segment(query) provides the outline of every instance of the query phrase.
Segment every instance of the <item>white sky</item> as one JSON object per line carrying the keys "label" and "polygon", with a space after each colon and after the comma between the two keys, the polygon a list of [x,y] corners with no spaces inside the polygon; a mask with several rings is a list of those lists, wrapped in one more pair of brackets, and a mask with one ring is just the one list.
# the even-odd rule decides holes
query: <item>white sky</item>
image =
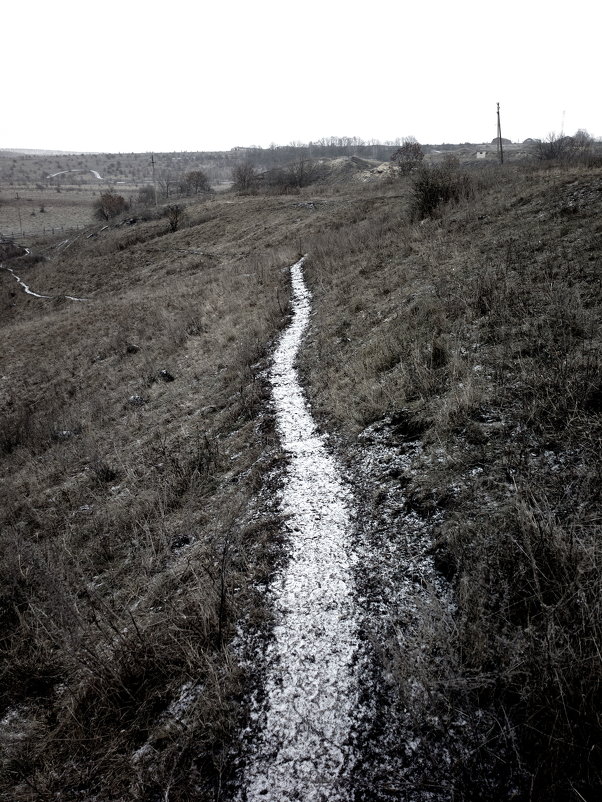
{"label": "white sky", "polygon": [[138,0],[101,0],[97,3],[74,0],[9,0],[3,7],[0,52],[1,115],[0,148],[35,148],[106,152],[203,150],[315,140],[333,134],[385,140],[414,134],[422,143],[491,141],[496,135],[496,102],[501,102],[502,134],[515,142],[556,132],[574,133],[579,127],[602,137],[599,0],[574,0],[568,5],[549,0],[504,0],[498,4],[465,0],[355,2],[338,0],[294,2],[223,0],[164,0],[155,4]]}

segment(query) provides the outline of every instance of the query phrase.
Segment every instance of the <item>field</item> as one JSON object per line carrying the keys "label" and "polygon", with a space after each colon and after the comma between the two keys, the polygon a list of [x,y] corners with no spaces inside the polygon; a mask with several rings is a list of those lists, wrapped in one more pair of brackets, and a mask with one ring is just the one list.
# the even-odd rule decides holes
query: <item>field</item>
{"label": "field", "polygon": [[[90,223],[93,203],[107,188],[120,193],[131,205],[136,199],[141,188],[153,184],[153,168],[160,202],[178,198],[181,179],[189,171],[203,169],[215,190],[230,186],[233,168],[242,161],[251,161],[260,170],[280,167],[298,159],[311,159],[311,153],[304,147],[262,150],[250,149],[220,153],[122,154],[49,154],[45,153],[27,154],[0,150],[0,234],[7,236],[35,235],[84,226]],[[434,164],[443,160],[446,154],[453,153],[463,163],[482,166],[486,163],[477,159],[476,152],[487,153],[487,166],[497,161],[495,145],[477,145],[464,147],[447,145],[428,149],[427,159]],[[327,159],[331,149],[340,153],[340,161],[350,166],[346,178],[355,171],[349,163],[348,152],[357,152],[374,166],[386,161],[395,148],[388,146],[350,148],[333,146],[324,149]],[[506,158],[512,162],[523,161],[531,155],[530,147],[508,144]]]}
{"label": "field", "polygon": [[[183,200],[187,214],[177,232],[163,218],[139,206],[106,224],[90,220],[97,184],[36,188],[29,178],[1,185],[0,230],[47,230],[17,239],[30,253],[2,244],[1,262],[47,300],[27,295],[7,270],[0,270],[0,552],[0,792],[14,801],[233,800],[240,771],[240,734],[249,723],[249,693],[261,686],[260,663],[241,647],[241,634],[259,650],[269,637],[273,614],[266,586],[287,557],[285,530],[276,500],[286,462],[276,434],[265,372],[289,309],[289,266],[307,252],[306,275],[313,297],[312,327],[298,366],[314,414],[344,468],[360,509],[355,537],[366,556],[356,578],[371,661],[366,680],[367,705],[351,799],[359,800],[596,800],[602,789],[600,741],[602,615],[600,503],[602,168],[594,165],[458,164],[432,157],[459,195],[420,216],[414,175],[304,187],[291,194],[225,192]],[[431,574],[408,570],[398,557],[409,547],[408,522],[427,539]],[[149,179],[141,164],[139,175],[114,172],[132,194]],[[404,609],[396,593],[401,585],[414,588],[416,605]],[[60,225],[80,231],[47,233]]]}

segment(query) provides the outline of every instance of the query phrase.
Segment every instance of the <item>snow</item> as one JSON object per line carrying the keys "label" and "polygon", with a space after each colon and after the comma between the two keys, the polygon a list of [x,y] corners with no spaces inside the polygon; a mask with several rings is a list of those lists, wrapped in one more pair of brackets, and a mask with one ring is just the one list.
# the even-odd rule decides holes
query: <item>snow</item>
{"label": "snow", "polygon": [[7,267],[1,266],[4,269],[10,272],[27,294],[40,299],[51,299],[55,297],[62,297],[68,300],[79,302],[87,301],[88,299],[71,296],[51,296],[38,294],[31,290],[20,277],[18,277],[12,269]]}
{"label": "snow", "polygon": [[41,295],[34,292],[30,290],[29,286],[24,283],[21,278],[17,276],[11,268],[4,267],[4,269],[11,273],[15,279],[16,279],[20,286],[22,286],[26,294],[30,295],[37,298],[44,299],[48,299],[52,296]]}
{"label": "snow", "polygon": [[[93,174],[98,180],[104,180],[96,170],[89,169],[85,169],[81,169],[63,170],[47,176],[47,180],[61,175],[72,173],[85,172],[89,172]],[[116,182],[119,183],[124,183],[122,182]]]}
{"label": "snow", "polygon": [[248,747],[250,753],[239,799],[251,802],[259,799],[274,802],[302,799],[307,802],[344,802],[349,798],[345,785],[353,765],[352,728],[358,701],[357,661],[358,657],[357,624],[352,598],[352,557],[349,544],[353,502],[332,456],[325,450],[325,438],[318,433],[302,391],[294,365],[303,336],[308,328],[312,298],[303,280],[303,258],[291,268],[294,314],[276,349],[270,376],[277,426],[283,449],[289,454],[290,462],[281,497],[281,508],[290,537],[290,562],[270,587],[275,614],[274,638],[268,648],[265,699],[252,710],[252,724],[245,735],[260,731]]}

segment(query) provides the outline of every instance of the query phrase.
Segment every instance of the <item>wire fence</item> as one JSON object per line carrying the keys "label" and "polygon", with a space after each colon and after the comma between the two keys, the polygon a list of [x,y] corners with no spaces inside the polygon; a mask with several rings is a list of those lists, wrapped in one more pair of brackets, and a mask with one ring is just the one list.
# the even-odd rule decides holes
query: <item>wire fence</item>
{"label": "wire fence", "polygon": [[26,238],[34,236],[39,236],[52,235],[77,231],[81,231],[89,226],[77,225],[75,226],[48,226],[38,229],[20,230],[16,231],[2,230],[0,232],[0,237],[13,240]]}

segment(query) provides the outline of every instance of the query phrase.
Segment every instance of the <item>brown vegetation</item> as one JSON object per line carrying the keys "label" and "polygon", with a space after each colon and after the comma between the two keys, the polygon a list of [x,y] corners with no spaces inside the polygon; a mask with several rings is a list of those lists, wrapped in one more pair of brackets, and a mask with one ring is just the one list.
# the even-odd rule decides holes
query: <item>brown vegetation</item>
{"label": "brown vegetation", "polygon": [[271,615],[260,589],[281,557],[282,537],[278,515],[258,491],[278,479],[280,457],[261,372],[288,305],[286,265],[308,250],[307,272],[316,307],[302,369],[316,411],[338,434],[343,453],[368,423],[396,414],[400,443],[408,432],[425,440],[418,472],[400,479],[399,494],[435,532],[435,564],[452,585],[456,606],[452,613],[433,603],[406,645],[381,644],[397,688],[397,704],[425,724],[421,736],[427,745],[445,738],[446,729],[461,716],[480,732],[469,757],[450,746],[450,764],[431,768],[447,799],[593,800],[600,789],[600,650],[602,631],[600,572],[600,225],[602,172],[575,167],[480,169],[468,173],[449,161],[384,185],[297,190],[302,198],[231,195],[188,205],[186,222],[170,233],[161,219],[90,228],[67,244],[47,238],[27,243],[49,260],[8,261],[39,294],[86,296],[85,303],[27,297],[5,271],[0,272],[0,405],[1,539],[0,584],[0,792],[12,800],[178,800],[223,799],[246,710],[241,700],[250,680],[231,652],[236,627],[263,628]]}
{"label": "brown vegetation", "polygon": [[98,200],[93,203],[94,218],[103,221],[107,221],[124,213],[129,207],[124,197],[113,192],[109,191],[101,194]]}
{"label": "brown vegetation", "polygon": [[[600,716],[602,617],[600,487],[602,344],[600,338],[600,228],[595,222],[602,210],[602,173],[577,170],[550,173],[507,170],[475,174],[476,195],[463,192],[453,205],[440,206],[437,218],[409,223],[404,209],[384,202],[357,204],[338,230],[329,229],[310,244],[310,282],[315,288],[314,337],[303,364],[314,402],[335,426],[352,433],[385,416],[403,417],[406,432],[421,432],[426,448],[414,474],[404,477],[399,490],[416,513],[435,528],[434,559],[453,587],[457,608],[453,616],[434,601],[410,644],[387,658],[397,671],[405,710],[414,709],[416,720],[436,716],[442,727],[421,734],[434,748],[460,718],[488,731],[463,752],[460,743],[445,743],[454,756],[452,766],[430,766],[427,781],[457,799],[500,798],[512,789],[516,799],[543,800],[576,798],[594,800],[601,789]],[[421,190],[421,176],[411,191]]]}
{"label": "brown vegetation", "polygon": [[[284,318],[288,288],[283,269],[297,253],[282,242],[297,213],[282,206],[271,211],[283,219],[278,237],[264,233],[264,209],[234,210],[226,204],[214,219],[207,206],[194,207],[186,229],[167,235],[162,220],[106,230],[89,239],[81,237],[46,263],[27,268],[26,280],[41,290],[90,297],[88,303],[40,300],[24,294],[6,272],[1,275],[2,316],[0,469],[2,473],[2,558],[0,571],[2,684],[1,707],[1,792],[12,799],[44,799],[60,792],[62,799],[144,799],[156,788],[175,787],[171,798],[212,798],[224,775],[227,746],[244,710],[236,703],[242,676],[228,646],[237,620],[252,613],[259,622],[262,609],[251,584],[269,574],[275,542],[273,512],[250,518],[263,475],[280,456],[264,407],[261,359]],[[183,695],[188,701],[177,714],[169,712]],[[35,245],[53,254],[51,241]],[[23,274],[19,258],[10,263]]]}

